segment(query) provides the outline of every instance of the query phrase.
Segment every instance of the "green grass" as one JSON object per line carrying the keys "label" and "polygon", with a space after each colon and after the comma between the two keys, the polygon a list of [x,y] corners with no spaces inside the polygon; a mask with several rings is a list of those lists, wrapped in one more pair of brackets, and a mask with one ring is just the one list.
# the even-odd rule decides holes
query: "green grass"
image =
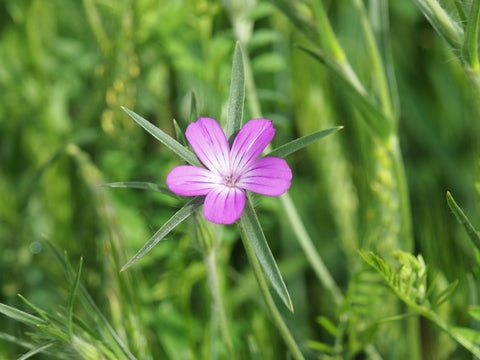
{"label": "green grass", "polygon": [[[478,308],[480,259],[478,245],[480,86],[478,51],[479,0],[351,1],[271,1],[149,0],[18,1],[4,0],[0,6],[0,359],[311,359],[468,359],[479,355]],[[169,195],[164,183],[169,170],[185,161],[197,161],[185,147],[181,132],[199,116],[213,117],[221,122],[231,136],[242,122],[259,116],[272,119],[277,130],[270,151],[285,157],[293,171],[292,187],[282,198],[252,197],[238,227],[209,224],[185,199]],[[165,225],[161,240],[150,250],[148,241]]]}

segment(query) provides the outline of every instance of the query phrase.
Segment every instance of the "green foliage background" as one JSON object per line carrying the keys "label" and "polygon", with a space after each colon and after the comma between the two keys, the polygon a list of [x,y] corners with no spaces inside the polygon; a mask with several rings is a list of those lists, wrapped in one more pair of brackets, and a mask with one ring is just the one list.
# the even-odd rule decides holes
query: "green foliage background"
{"label": "green foliage background", "polygon": [[[393,114],[398,120],[398,135],[409,192],[400,194],[392,175],[392,161],[341,82],[327,68],[297,46],[312,48],[312,37],[292,19],[299,18],[304,26],[318,15],[313,2],[183,0],[69,0],[1,0],[0,9],[0,302],[30,312],[18,293],[49,314],[66,314],[72,287],[48,242],[65,254],[75,270],[83,256],[81,281],[103,314],[138,359],[186,359],[225,358],[227,351],[218,332],[201,248],[191,222],[184,223],[132,268],[120,274],[119,269],[184,202],[155,192],[100,187],[103,182],[146,181],[163,185],[167,173],[182,161],[140,128],[119,107],[130,108],[173,136],[173,118],[183,130],[190,121],[192,90],[198,100],[198,114],[226,121],[233,50],[238,39],[248,54],[254,88],[247,85],[245,119],[261,115],[274,121],[277,131],[273,147],[320,129],[341,125],[346,128],[287,158],[294,172],[290,195],[315,246],[345,298],[341,305],[319,280],[298,243],[278,199],[256,198],[258,215],[293,300],[295,313],[281,312],[307,358],[327,356],[342,358],[404,358],[413,346],[426,359],[466,358],[470,355],[428,321],[420,320],[417,342],[404,334],[408,321],[386,319],[406,312],[359,255],[358,248],[388,257],[394,248],[422,255],[440,285],[459,280],[458,287],[438,311],[447,323],[469,327],[468,307],[477,304],[477,279],[472,276],[477,265],[472,243],[447,206],[444,193],[449,190],[474,224],[478,224],[478,195],[473,185],[479,178],[479,95],[462,62],[463,54],[450,50],[413,1],[388,1],[390,29],[384,49],[390,49],[397,89],[391,92]],[[269,319],[235,227],[214,227],[218,271],[234,344],[239,359],[286,359],[287,348]],[[358,8],[346,1],[323,1],[332,28],[360,82],[374,95],[378,84],[366,43]],[[58,358],[101,359],[95,350],[102,349],[97,315],[76,303],[75,318],[93,326],[84,343],[56,345]],[[0,359],[12,359],[28,351],[34,342],[24,326],[2,315],[0,322]],[[405,220],[398,207],[403,194],[410,202],[413,241],[401,235]],[[441,5],[461,23],[462,19],[453,2],[445,1]],[[319,344],[330,344],[338,353],[318,350]],[[340,345],[333,340],[341,327],[345,333]],[[473,2],[456,2],[468,9]],[[51,354],[34,357],[49,360]],[[387,2],[371,1],[369,6]]]}

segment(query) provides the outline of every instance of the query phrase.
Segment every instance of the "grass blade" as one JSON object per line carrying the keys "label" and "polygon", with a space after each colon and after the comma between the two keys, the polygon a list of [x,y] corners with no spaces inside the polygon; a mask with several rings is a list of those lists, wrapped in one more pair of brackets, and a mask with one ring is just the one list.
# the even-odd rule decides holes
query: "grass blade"
{"label": "grass blade", "polygon": [[296,139],[283,145],[278,147],[265,156],[274,156],[283,158],[307,146],[317,140],[321,138],[336,132],[344,128],[342,126],[339,126],[317,131],[302,137]]}
{"label": "grass blade", "polygon": [[463,225],[467,233],[472,241],[476,247],[480,250],[480,235],[474,227],[461,208],[457,204],[449,191],[447,191],[447,202],[450,208],[459,222]]}
{"label": "grass blade", "polygon": [[266,276],[276,292],[282,300],[289,310],[293,312],[293,307],[290,296],[274,258],[269,247],[261,226],[249,199],[246,203],[244,212],[240,220],[240,224],[242,229],[242,233],[253,248]]}
{"label": "grass blade", "polygon": [[73,308],[74,303],[78,290],[83,263],[83,257],[81,257],[77,273],[75,279],[73,283],[71,295],[69,301],[68,309],[67,322],[67,326],[70,339],[72,338],[73,334],[72,328]]}
{"label": "grass blade", "polygon": [[2,313],[8,317],[12,319],[23,323],[32,326],[36,326],[45,323],[43,319],[22,311],[15,308],[2,303],[0,303],[0,313]]}
{"label": "grass blade", "polygon": [[56,343],[57,342],[53,341],[34,349],[33,349],[17,359],[18,360],[26,360],[39,353],[40,353],[45,350],[56,344]]}
{"label": "grass blade", "polygon": [[361,92],[344,74],[340,67],[335,61],[319,50],[312,50],[299,45],[298,48],[311,56],[326,66],[330,71],[345,87],[358,107],[363,113],[367,123],[377,135],[384,139],[391,133],[391,121],[386,116],[371,100],[366,93]]}
{"label": "grass blade", "polygon": [[[80,299],[87,312],[99,327],[95,328],[100,332],[103,341],[116,353],[119,360],[125,358],[131,360],[137,360],[114,329],[97,305],[83,285],[80,282],[79,286],[82,296]],[[73,270],[66,257],[66,253],[62,254],[49,240],[47,243],[50,248],[59,261],[69,281],[74,281],[73,276]],[[119,354],[124,355],[124,357],[120,358]]]}
{"label": "grass blade", "polygon": [[465,44],[464,42],[465,52],[468,57],[470,68],[471,66],[472,71],[480,71],[480,66],[478,54],[478,42],[480,22],[480,0],[473,0],[472,4],[470,8],[470,12],[467,24],[465,36]]}
{"label": "grass blade", "polygon": [[199,116],[198,105],[198,101],[196,92],[193,89],[191,92],[190,111],[190,122],[193,122],[197,120]]}
{"label": "grass blade", "polygon": [[197,158],[195,154],[169,135],[142,117],[131,110],[125,107],[121,107],[131,118],[141,126],[148,132],[158,140],[166,146],[176,154],[187,162],[193,165],[204,167]]}
{"label": "grass blade", "polygon": [[462,44],[462,40],[464,35],[463,30],[450,16],[437,0],[413,0],[417,5],[426,18],[441,37],[442,36],[453,49],[458,49],[459,45]]}
{"label": "grass blade", "polygon": [[241,127],[243,118],[245,94],[245,75],[243,53],[239,42],[237,41],[233,55],[233,59],[231,81],[228,111],[226,129],[226,135],[229,140]]}
{"label": "grass blade", "polygon": [[125,270],[131,266],[139,260],[147,253],[160,241],[174,229],[177,225],[183,221],[188,217],[199,207],[203,204],[203,198],[195,197],[187,203],[168,220],[152,237],[137,253],[134,257],[129,260],[122,268],[121,271]]}
{"label": "grass blade", "polygon": [[133,181],[131,182],[121,182],[105,183],[100,186],[112,188],[129,188],[145,190],[150,190],[162,193],[163,194],[168,195],[173,198],[180,199],[180,197],[171,192],[167,187],[158,185],[158,184],[146,182]]}

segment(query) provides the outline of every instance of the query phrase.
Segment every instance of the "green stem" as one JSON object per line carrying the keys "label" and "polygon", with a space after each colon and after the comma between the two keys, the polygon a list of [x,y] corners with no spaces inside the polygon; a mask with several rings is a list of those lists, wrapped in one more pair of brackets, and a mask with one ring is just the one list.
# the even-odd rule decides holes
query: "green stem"
{"label": "green stem", "polygon": [[458,50],[460,45],[463,43],[463,30],[449,15],[442,7],[440,3],[436,0],[414,0],[414,1],[434,28],[448,43],[452,48]]}
{"label": "green stem", "polygon": [[382,109],[388,119],[393,120],[394,116],[392,102],[384,66],[371,25],[370,20],[367,15],[363,2],[360,0],[354,0],[354,4],[357,8],[359,13],[362,27],[369,55],[371,61],[372,69],[376,74],[375,78],[377,83],[380,101],[382,105]]}
{"label": "green stem", "polygon": [[[304,226],[289,194],[287,193],[280,197],[288,219],[297,238],[307,258],[319,279],[323,285],[330,293],[337,307],[342,303],[343,299],[341,292],[329,272],[323,261],[316,250],[314,245]],[[253,118],[262,118],[261,107],[258,98],[248,55],[245,50],[244,55],[245,74],[246,78],[245,84],[247,89],[246,94],[251,114]]]}
{"label": "green stem", "polygon": [[402,248],[406,251],[413,251],[412,218],[410,204],[409,193],[405,169],[397,135],[391,135],[386,145],[391,155],[393,163],[393,171],[397,184],[397,189],[399,196],[401,222],[402,220],[401,233],[400,238],[402,242]]}
{"label": "green stem", "polygon": [[280,197],[287,218],[290,223],[295,234],[303,251],[319,280],[332,297],[336,306],[340,306],[343,301],[343,296],[341,292],[317,251],[313,243],[304,226],[289,194],[287,193]]}
{"label": "green stem", "polygon": [[269,290],[267,282],[260,264],[257,258],[253,247],[251,241],[249,241],[247,232],[245,230],[240,221],[239,226],[241,230],[242,240],[246,253],[255,275],[265,302],[270,314],[272,322],[273,322],[280,333],[291,352],[294,359],[300,360],[304,359],[303,355],[285,323],[275,303]]}
{"label": "green stem", "polygon": [[480,19],[480,0],[473,0],[471,7],[466,29],[465,40],[465,45],[467,49],[468,59],[470,68],[474,72],[478,72],[480,68],[479,60],[478,55],[478,38]]}
{"label": "green stem", "polygon": [[204,258],[206,266],[208,282],[209,284],[215,306],[215,309],[218,315],[219,325],[222,336],[224,340],[230,356],[229,359],[234,359],[236,358],[227,318],[224,305],[222,296],[220,290],[217,270],[216,263],[215,251],[213,248],[204,253]]}

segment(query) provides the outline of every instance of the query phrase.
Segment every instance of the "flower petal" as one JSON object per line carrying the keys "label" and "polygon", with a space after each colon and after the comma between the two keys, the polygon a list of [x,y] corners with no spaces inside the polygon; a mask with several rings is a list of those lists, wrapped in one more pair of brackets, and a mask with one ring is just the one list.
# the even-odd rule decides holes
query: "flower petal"
{"label": "flower petal", "polygon": [[274,196],[279,196],[288,190],[291,184],[292,174],[291,170],[286,161],[283,159],[275,157],[265,157],[255,161],[251,168],[248,169],[240,178],[235,185],[247,190],[265,195]]}
{"label": "flower petal", "polygon": [[210,221],[219,224],[231,224],[240,218],[244,209],[246,198],[245,192],[241,189],[234,187],[220,186],[213,189],[207,195],[205,199],[203,211],[206,218]]}
{"label": "flower petal", "polygon": [[171,191],[179,195],[186,196],[192,196],[205,195],[219,184],[222,179],[207,169],[189,165],[182,165],[173,168],[167,176],[166,181],[167,185]]}
{"label": "flower petal", "polygon": [[230,152],[228,142],[224,132],[218,122],[210,118],[199,118],[197,121],[192,123],[188,126],[185,134],[188,140],[200,161],[210,170],[220,174],[227,174],[230,168],[229,155]]}
{"label": "flower petal", "polygon": [[235,174],[240,175],[261,153],[274,137],[275,131],[271,120],[263,119],[254,119],[247,122],[239,131],[232,145],[231,154],[232,168]]}

